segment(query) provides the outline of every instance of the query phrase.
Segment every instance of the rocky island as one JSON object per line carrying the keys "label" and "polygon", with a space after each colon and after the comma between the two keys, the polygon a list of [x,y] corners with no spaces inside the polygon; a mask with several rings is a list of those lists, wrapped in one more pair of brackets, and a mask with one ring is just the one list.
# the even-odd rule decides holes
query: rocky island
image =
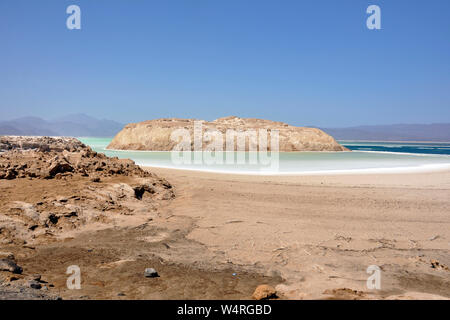
{"label": "rocky island", "polygon": [[[259,119],[232,117],[220,118],[210,122],[201,120],[173,118],[167,119],[150,120],[137,123],[128,124],[117,134],[109,145],[107,149],[126,150],[172,151],[178,142],[171,139],[171,135],[174,130],[181,129],[185,129],[189,131],[192,140],[194,133],[194,122],[201,121],[203,132],[208,131],[217,131],[223,134],[228,130],[234,130],[238,132],[246,130],[254,130],[265,129],[269,134],[273,130],[279,131],[279,151],[287,152],[294,151],[348,151],[348,149],[339,144],[334,138],[318,128],[300,127],[292,126],[285,123]],[[246,144],[246,151],[248,151],[248,144]],[[204,141],[203,148],[207,145]],[[226,150],[225,145],[223,150]]]}

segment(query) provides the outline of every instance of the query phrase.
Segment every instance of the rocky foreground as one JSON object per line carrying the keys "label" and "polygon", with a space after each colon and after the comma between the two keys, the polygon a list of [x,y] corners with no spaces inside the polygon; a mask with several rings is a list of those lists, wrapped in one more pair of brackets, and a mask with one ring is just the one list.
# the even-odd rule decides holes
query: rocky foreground
{"label": "rocky foreground", "polygon": [[70,138],[26,137],[0,137],[0,148],[7,151],[0,154],[0,180],[14,180],[14,184],[10,181],[7,186],[24,185],[20,190],[10,190],[3,185],[3,191],[0,197],[0,243],[23,242],[34,242],[41,238],[52,238],[64,232],[96,222],[109,222],[115,214],[124,215],[132,215],[142,209],[143,202],[146,210],[155,210],[155,206],[161,201],[168,200],[174,197],[172,186],[165,180],[149,172],[143,170],[131,160],[127,159],[110,158],[93,150],[76,139]]}
{"label": "rocky foreground", "polygon": [[127,159],[109,158],[102,154],[94,151],[79,141],[73,138],[28,137],[11,137],[5,136],[0,138],[0,152],[4,152],[0,157],[0,179],[31,178],[49,179],[76,176],[89,177],[93,180],[103,177],[108,177],[120,175],[142,177],[152,177],[151,173],[146,172],[139,167],[131,160]]}
{"label": "rocky foreground", "polygon": [[[200,243],[190,240],[187,236],[196,226],[194,220],[174,216],[170,205],[175,195],[173,186],[167,181],[135,165],[133,161],[107,157],[92,150],[77,140],[70,138],[24,137],[0,137],[0,299],[231,299],[251,298],[253,292],[255,299],[274,297],[274,292],[265,286],[255,291],[259,284],[275,285],[282,280],[278,277],[262,275],[252,268],[238,266],[223,260]],[[73,290],[67,287],[67,268],[74,265],[79,266],[81,273],[81,289]]]}
{"label": "rocky foreground", "polygon": [[[159,207],[174,197],[173,189],[169,182],[149,172],[143,170],[130,160],[106,157],[73,138],[27,137],[14,137],[2,136],[0,141],[0,244],[2,248],[20,246],[24,248],[33,248],[37,245],[53,242],[72,237],[84,231],[94,231],[118,225],[132,225],[138,222],[151,220],[157,213]],[[53,298],[44,293],[31,290],[49,289],[49,285],[39,279],[28,270],[23,270],[17,260],[17,252],[13,252],[0,250],[0,298]]]}
{"label": "rocky foreground", "polygon": [[[246,119],[235,117],[225,117],[210,122],[202,121],[203,132],[208,130],[213,131],[218,131],[225,135],[226,130],[230,129],[238,131],[266,129],[270,133],[271,130],[279,130],[279,151],[287,152],[294,151],[348,151],[348,149],[342,146],[331,136],[319,129],[315,128],[297,127],[289,125],[285,123],[258,119]],[[124,150],[139,150],[162,151],[172,151],[178,142],[171,140],[171,133],[177,129],[187,129],[190,133],[191,137],[191,141],[194,141],[194,119],[174,119],[161,119],[129,124],[121,131],[116,135],[108,147],[109,149]],[[208,141],[203,141],[202,149],[208,145]],[[249,144],[247,143],[244,151],[249,151]],[[268,138],[268,147],[270,151],[270,138]],[[223,150],[226,150],[225,139],[223,145]],[[260,145],[255,146],[260,150]],[[192,151],[194,147],[192,143]]]}

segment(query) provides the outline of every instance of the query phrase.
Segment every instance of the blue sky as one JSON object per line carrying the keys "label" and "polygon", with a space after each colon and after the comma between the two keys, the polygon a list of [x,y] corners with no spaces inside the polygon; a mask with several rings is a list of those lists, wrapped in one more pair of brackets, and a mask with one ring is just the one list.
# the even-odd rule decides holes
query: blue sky
{"label": "blue sky", "polygon": [[[1,0],[0,5],[0,111],[2,120],[23,116],[56,117],[72,113],[86,113],[96,117],[113,119],[123,123],[163,117],[184,117],[210,120],[227,115],[263,118],[282,121],[295,125],[315,125],[325,127],[373,124],[450,122],[450,0],[396,0],[382,1],[344,0],[340,1],[260,0],[94,0],[43,0],[39,1]],[[80,5],[82,30],[67,30],[66,25],[66,7],[72,4]],[[367,30],[366,25],[366,8],[372,4],[380,5],[382,30]]]}

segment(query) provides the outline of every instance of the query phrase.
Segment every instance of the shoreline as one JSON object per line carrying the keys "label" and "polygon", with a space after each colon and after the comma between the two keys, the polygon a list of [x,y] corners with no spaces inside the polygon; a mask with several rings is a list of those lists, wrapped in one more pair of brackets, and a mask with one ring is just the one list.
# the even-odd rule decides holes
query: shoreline
{"label": "shoreline", "polygon": [[[410,165],[386,167],[374,167],[354,169],[332,169],[301,171],[273,171],[267,170],[263,167],[259,170],[227,170],[218,168],[210,169],[208,165],[199,168],[191,167],[179,167],[146,163],[135,160],[136,164],[142,167],[192,171],[199,172],[207,172],[223,174],[256,175],[268,176],[303,175],[314,175],[369,174],[386,174],[409,173],[441,172],[450,170],[450,155],[444,154],[409,153],[401,152],[379,151],[353,150],[355,151],[325,151],[279,152],[288,154],[297,153],[301,153],[310,154],[314,153],[321,154],[339,154],[345,152],[375,154],[383,154],[418,157],[445,158],[449,158],[449,163],[435,163],[415,165]],[[126,150],[104,149],[102,152],[108,151],[117,152],[125,154],[130,152],[145,153],[169,153],[172,151],[158,151],[136,150]],[[223,164],[222,167],[226,168],[227,164]]]}
{"label": "shoreline", "polygon": [[353,169],[337,170],[298,171],[281,172],[279,171],[275,172],[261,171],[232,171],[209,169],[184,168],[164,166],[151,166],[147,164],[141,164],[137,161],[136,164],[145,169],[162,169],[186,171],[210,173],[215,174],[245,175],[258,176],[324,176],[343,175],[386,174],[403,174],[426,173],[433,173],[450,171],[450,164],[427,164],[418,166],[414,166],[377,168]]}
{"label": "shoreline", "polygon": [[[309,154],[313,153],[326,154],[330,154],[353,153],[365,153],[388,154],[392,154],[416,156],[429,156],[446,157],[450,157],[450,154],[426,153],[415,153],[401,152],[385,151],[363,150],[358,149],[356,150],[349,150],[343,151],[280,151],[277,153],[284,153],[288,154],[303,153]],[[112,151],[110,152],[121,152],[126,153],[130,152],[155,153],[169,153],[173,151],[147,150],[135,150],[129,149],[125,150],[119,149],[115,149],[103,148],[102,152]],[[235,151],[219,151],[222,153],[233,152],[237,152]],[[186,151],[189,152],[204,152],[202,151]],[[241,151],[237,151],[240,152],[249,153],[249,151]],[[250,151],[251,152],[259,152],[257,151]]]}

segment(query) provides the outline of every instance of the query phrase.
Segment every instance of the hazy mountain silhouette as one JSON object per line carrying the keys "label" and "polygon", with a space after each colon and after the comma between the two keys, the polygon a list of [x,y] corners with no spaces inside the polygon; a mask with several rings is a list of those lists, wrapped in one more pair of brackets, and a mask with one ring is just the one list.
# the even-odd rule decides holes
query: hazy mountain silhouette
{"label": "hazy mountain silhouette", "polygon": [[[79,137],[113,137],[122,129],[124,125],[115,121],[104,119],[97,119],[84,114],[73,114],[51,120],[47,120],[37,117],[23,117],[6,121],[0,121],[0,135],[70,136]],[[403,124],[360,126],[341,128],[320,128],[338,140],[357,140],[380,141],[450,141],[450,123],[437,123],[433,124]]]}
{"label": "hazy mountain silhouette", "polygon": [[344,128],[323,128],[323,130],[331,135],[336,139],[341,140],[357,140],[380,141],[450,141],[450,123],[436,123],[432,124],[404,124],[382,125],[359,126]]}
{"label": "hazy mountain silhouette", "polygon": [[101,119],[101,120],[82,114],[74,114],[51,120],[46,120],[36,117],[23,117],[7,121],[0,121],[0,135],[16,135],[59,136],[66,136],[81,137],[85,136],[94,137],[112,137],[123,128],[123,124],[111,120]]}

